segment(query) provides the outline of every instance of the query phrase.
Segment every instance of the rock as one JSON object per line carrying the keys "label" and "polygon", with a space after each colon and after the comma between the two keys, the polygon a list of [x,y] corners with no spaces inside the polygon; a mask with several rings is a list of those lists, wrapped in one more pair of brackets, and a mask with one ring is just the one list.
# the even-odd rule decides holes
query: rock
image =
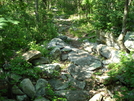
{"label": "rock", "polygon": [[61,61],[69,60],[68,59],[68,54],[62,54],[61,57]]}
{"label": "rock", "polygon": [[46,88],[48,84],[48,83],[49,82],[44,79],[39,79],[36,84],[35,86],[36,92],[36,96],[42,96],[46,95]]}
{"label": "rock", "polygon": [[74,48],[73,47],[72,52],[71,51],[68,55],[68,60],[72,62],[76,61],[81,58],[85,57],[90,56],[88,52]]}
{"label": "rock", "polygon": [[102,101],[104,93],[105,92],[101,92],[101,93],[96,94],[88,101]]}
{"label": "rock", "polygon": [[120,53],[121,52],[115,49],[116,48],[106,46],[102,46],[101,51],[100,49],[100,54],[104,57],[108,59],[110,59],[114,61],[115,62],[119,62],[120,61],[119,57]]}
{"label": "rock", "polygon": [[30,97],[30,98],[34,98],[36,93],[34,86],[31,81],[30,79],[26,78],[27,79],[23,79],[20,84],[20,86],[24,93]]}
{"label": "rock", "polygon": [[56,38],[59,38],[64,41],[68,40],[67,39],[67,36],[63,35],[61,35]]}
{"label": "rock", "polygon": [[60,58],[61,54],[61,52],[60,48],[55,48],[51,51],[50,55],[51,54],[53,59],[55,59]]}
{"label": "rock", "polygon": [[96,77],[98,80],[98,82],[103,83],[104,83],[105,80],[109,78],[109,76],[96,76]]}
{"label": "rock", "polygon": [[60,80],[58,79],[50,79],[49,82],[52,87],[56,90],[63,90],[68,88],[69,86],[69,82]]}
{"label": "rock", "polygon": [[37,59],[32,61],[33,65],[37,65],[46,64],[50,63],[49,59],[44,57],[41,57]]}
{"label": "rock", "polygon": [[20,90],[18,86],[14,85],[12,88],[12,93],[18,95],[24,95],[24,93]]}
{"label": "rock", "polygon": [[104,97],[104,101],[115,101],[117,100],[113,99],[109,96],[105,98]]}
{"label": "rock", "polygon": [[68,72],[76,79],[80,80],[84,80],[91,77],[93,72],[90,70],[88,69],[91,67],[83,66],[77,65],[79,66],[77,66],[73,64],[71,64],[68,68]]}
{"label": "rock", "polygon": [[47,47],[48,49],[53,48],[57,48],[55,47],[59,48],[63,48],[65,45],[66,47],[66,45],[62,39],[58,38],[56,38],[52,39],[48,44]]}
{"label": "rock", "polygon": [[87,97],[89,97],[89,95],[88,91],[80,90],[59,90],[61,91],[56,91],[55,93],[60,96],[66,97],[67,99],[67,101],[87,101]]}
{"label": "rock", "polygon": [[96,52],[100,55],[101,55],[109,60],[105,60],[104,59],[103,64],[115,63],[119,63],[120,61],[120,51],[115,49],[116,48],[110,47],[109,47],[105,45],[99,44],[101,45],[97,45]]}
{"label": "rock", "polygon": [[82,91],[85,87],[86,83],[85,81],[80,81],[75,79],[71,79],[69,83],[71,87],[73,87],[77,89],[82,89]]}
{"label": "rock", "polygon": [[82,45],[82,46],[84,49],[86,51],[90,53],[92,53],[95,48],[96,48],[97,44],[98,43],[92,43],[88,41],[84,41]]}
{"label": "rock", "polygon": [[134,51],[134,32],[127,32],[127,34],[125,36],[125,40],[124,44],[127,49],[131,51]]}
{"label": "rock", "polygon": [[90,70],[94,70],[98,68],[102,67],[102,65],[101,61],[98,60],[91,56],[87,56],[89,57],[80,57],[75,60],[73,60],[73,62],[75,65],[79,65],[83,67],[85,69]]}
{"label": "rock", "polygon": [[38,68],[39,68],[45,73],[50,76],[54,76],[55,75],[51,75],[56,72],[60,72],[61,68],[60,69],[60,64],[56,63],[53,64],[44,64],[36,66]]}
{"label": "rock", "polygon": [[19,95],[17,96],[16,97],[17,101],[30,101],[28,97],[26,96],[28,95]]}
{"label": "rock", "polygon": [[67,53],[72,51],[74,49],[69,46],[66,46],[62,49],[61,50],[62,53]]}
{"label": "rock", "polygon": [[16,81],[14,82],[19,82],[19,81],[22,77],[18,75],[14,74],[10,74],[9,78],[12,80]]}
{"label": "rock", "polygon": [[35,50],[31,50],[27,52],[22,55],[23,56],[25,60],[30,61],[31,61],[35,59],[40,58],[42,55],[40,51]]}
{"label": "rock", "polygon": [[38,97],[40,98],[37,98],[33,101],[51,101],[43,97]]}
{"label": "rock", "polygon": [[109,32],[105,32],[101,30],[99,31],[97,31],[97,33],[98,37],[97,35],[98,40],[97,38],[98,43],[106,44],[107,46],[117,48],[115,49],[119,49],[119,47],[116,42],[115,40],[116,40],[113,33]]}

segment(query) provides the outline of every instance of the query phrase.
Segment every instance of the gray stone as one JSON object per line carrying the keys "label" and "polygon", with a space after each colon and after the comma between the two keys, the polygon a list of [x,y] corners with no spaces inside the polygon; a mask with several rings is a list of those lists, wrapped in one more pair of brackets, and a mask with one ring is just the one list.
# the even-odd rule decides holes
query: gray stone
{"label": "gray stone", "polygon": [[65,45],[66,47],[66,45],[62,39],[58,38],[55,38],[53,39],[49,42],[47,47],[48,49],[53,48],[57,48],[55,47],[59,48],[63,48]]}
{"label": "gray stone", "polygon": [[68,67],[68,72],[76,79],[80,80],[84,80],[91,77],[93,72],[91,70],[87,70],[91,67],[82,66],[78,65],[80,66],[73,65],[73,64]]}
{"label": "gray stone", "polygon": [[103,45],[100,51],[100,54],[104,57],[108,59],[112,58],[120,56],[119,55],[119,51],[112,47],[104,46]]}
{"label": "gray stone", "polygon": [[46,64],[50,63],[49,59],[44,57],[41,57],[37,59],[32,61],[33,64],[36,65]]}
{"label": "gray stone", "polygon": [[19,81],[22,77],[18,75],[14,74],[10,74],[9,78],[17,82],[19,82]]}
{"label": "gray stone", "polygon": [[73,50],[73,51],[68,54],[68,60],[72,62],[76,61],[81,58],[85,57],[90,56],[88,52],[82,50],[74,49]]}
{"label": "gray stone", "polygon": [[70,85],[73,87],[80,89],[84,89],[86,84],[86,82],[84,81],[80,81],[75,79],[71,79],[73,80],[70,80]]}
{"label": "gray stone", "polygon": [[41,69],[41,70],[49,75],[53,74],[56,70],[57,71],[60,72],[61,68],[60,69],[60,64],[56,63],[52,64],[44,64],[36,66],[36,67]]}
{"label": "gray stone", "polygon": [[125,36],[125,40],[124,44],[127,49],[131,51],[134,51],[134,32],[128,32]]}
{"label": "gray stone", "polygon": [[103,98],[104,92],[100,92],[102,93],[95,94],[89,101],[101,101]]}
{"label": "gray stone", "polygon": [[40,98],[37,98],[33,101],[51,101],[43,97],[38,97]]}
{"label": "gray stone", "polygon": [[49,82],[44,79],[39,79],[36,84],[35,86],[36,92],[36,96],[42,96],[46,95],[46,88],[48,84],[48,83]]}
{"label": "gray stone", "polygon": [[65,41],[67,40],[67,36],[63,35],[61,35],[57,37]]}
{"label": "gray stone", "polygon": [[86,51],[90,53],[92,53],[95,48],[96,48],[97,44],[98,43],[92,43],[88,41],[84,41],[82,45],[82,46],[84,49]]}
{"label": "gray stone", "polygon": [[22,55],[24,59],[28,61],[32,61],[33,60],[41,57],[42,55],[40,51],[35,50],[31,50],[27,52]]}
{"label": "gray stone", "polygon": [[62,54],[61,57],[61,61],[69,60],[68,59],[68,54]]}
{"label": "gray stone", "polygon": [[20,84],[20,86],[24,93],[30,97],[30,98],[34,98],[36,93],[34,86],[31,81],[30,79],[26,78],[27,79],[23,79]]}
{"label": "gray stone", "polygon": [[23,95],[24,93],[20,90],[18,86],[14,85],[12,88],[12,93],[18,95]]}
{"label": "gray stone", "polygon": [[16,97],[17,101],[30,101],[28,97],[26,96],[28,95],[17,95]]}
{"label": "gray stone", "polygon": [[59,90],[61,91],[56,91],[55,93],[60,96],[66,97],[67,99],[67,101],[85,101],[89,100],[87,99],[89,96],[89,95],[88,91],[80,90]]}
{"label": "gray stone", "polygon": [[49,80],[50,85],[56,90],[63,90],[68,88],[69,84],[69,82],[64,81],[57,79],[53,79]]}
{"label": "gray stone", "polygon": [[75,56],[77,57],[73,56],[72,57],[71,62],[74,62],[72,63],[76,65],[80,66],[78,65],[82,66],[83,69],[86,70],[84,69],[88,70],[86,69],[90,70],[94,70],[98,68],[102,67],[102,65],[101,61],[92,56],[88,54],[88,57],[85,53],[85,55],[79,55],[81,56],[77,55]]}
{"label": "gray stone", "polygon": [[61,48],[61,52],[71,52],[73,48],[69,46],[65,46],[62,50]]}
{"label": "gray stone", "polygon": [[94,69],[91,69],[93,70],[97,68],[103,67],[102,66],[101,62],[97,59],[93,58],[95,57],[89,56],[87,57],[82,57],[81,59],[81,57],[76,60],[75,59],[73,63],[77,65],[85,66],[89,66],[90,69],[90,67]]}
{"label": "gray stone", "polygon": [[102,83],[106,82],[104,81],[110,77],[108,76],[96,76],[96,80],[97,78],[98,82]]}
{"label": "gray stone", "polygon": [[55,59],[60,58],[61,54],[61,52],[60,48],[57,48],[57,47],[53,49],[50,54],[51,54],[53,59]]}

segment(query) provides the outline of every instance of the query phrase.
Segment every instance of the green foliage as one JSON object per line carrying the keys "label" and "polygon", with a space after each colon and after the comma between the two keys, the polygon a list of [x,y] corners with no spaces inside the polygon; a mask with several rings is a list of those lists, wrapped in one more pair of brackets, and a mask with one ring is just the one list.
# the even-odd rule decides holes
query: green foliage
{"label": "green foliage", "polygon": [[[132,53],[128,55],[123,55],[126,53],[123,53],[121,57],[121,62],[118,64],[110,64],[109,67],[111,69],[109,73],[108,73],[110,77],[109,81],[108,79],[107,82],[107,83],[115,81],[120,81],[123,86],[120,92],[119,90],[115,95],[116,99],[117,98],[121,101],[126,100],[133,101],[134,99],[133,95],[134,93],[133,89],[134,87],[134,62],[133,53]],[[119,92],[121,95],[123,96],[119,96]]]}
{"label": "green foliage", "polygon": [[[10,61],[10,57],[13,57],[13,51],[17,51],[21,49],[24,50],[30,47],[27,45],[32,42],[36,42],[39,43],[42,41],[48,41],[57,36],[57,31],[56,27],[53,22],[53,16],[52,12],[47,10],[48,9],[44,9],[44,5],[43,2],[39,1],[39,10],[38,8],[39,21],[37,21],[35,11],[35,5],[34,1],[25,1],[23,2],[16,0],[12,1],[5,1],[0,7],[0,34],[0,50],[2,54],[0,54],[0,57],[2,57],[0,60],[1,67],[4,61],[4,58],[9,61]],[[39,49],[40,50],[44,52],[47,50]]]}
{"label": "green foliage", "polygon": [[41,52],[44,56],[48,56],[49,52],[49,51],[46,47],[45,43],[42,45],[38,44],[34,41],[33,41],[29,43],[28,46],[30,50],[37,50]]}
{"label": "green foliage", "polygon": [[10,66],[7,68],[5,68],[9,71],[10,71],[11,74],[15,74],[23,77],[27,77],[33,79],[38,79],[40,77],[39,73],[41,73],[41,70],[37,68],[33,68],[31,63],[28,62],[21,57],[17,57],[10,62]]}
{"label": "green foliage", "polygon": [[48,95],[48,98],[52,101],[67,101],[67,99],[65,98],[61,98],[63,97],[56,96],[55,91],[54,93],[53,89],[49,83],[46,87],[46,95]]}

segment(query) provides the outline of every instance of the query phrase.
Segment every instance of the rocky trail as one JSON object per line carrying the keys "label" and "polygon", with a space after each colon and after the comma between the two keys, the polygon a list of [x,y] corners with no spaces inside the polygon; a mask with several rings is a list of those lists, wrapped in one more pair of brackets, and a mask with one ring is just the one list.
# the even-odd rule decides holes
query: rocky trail
{"label": "rocky trail", "polygon": [[[119,55],[120,51],[112,47],[107,46],[102,44],[92,43],[86,40],[80,41],[78,40],[80,39],[69,35],[68,30],[72,24],[70,19],[66,19],[59,17],[57,18],[55,22],[59,28],[58,29],[59,33],[61,33],[59,36],[53,39],[48,43],[47,47],[43,46],[41,46],[50,50],[50,54],[53,60],[58,60],[54,62],[54,63],[45,57],[42,56],[41,52],[33,50],[27,52],[23,54],[24,59],[32,63],[33,64],[33,68],[36,67],[42,70],[42,72],[46,74],[46,77],[43,77],[38,80],[33,82],[33,81],[28,78],[23,79],[21,82],[21,86],[14,85],[12,89],[13,95],[14,93],[17,99],[18,100],[13,100],[7,99],[2,101],[31,101],[27,98],[34,98],[34,100],[32,101],[51,101],[47,96],[47,90],[45,87],[48,83],[52,86],[55,93],[58,96],[67,98],[67,101],[116,101],[113,96],[113,92],[119,90],[120,86],[113,86],[117,84],[111,84],[105,85],[105,80],[109,78],[110,77],[106,74],[109,70],[107,67],[109,63],[116,63],[120,62],[120,60]],[[15,79],[20,80],[21,76],[19,79],[14,76],[13,75],[11,79]],[[65,101],[63,100],[56,100],[59,101]],[[59,75],[55,74],[58,73]]]}

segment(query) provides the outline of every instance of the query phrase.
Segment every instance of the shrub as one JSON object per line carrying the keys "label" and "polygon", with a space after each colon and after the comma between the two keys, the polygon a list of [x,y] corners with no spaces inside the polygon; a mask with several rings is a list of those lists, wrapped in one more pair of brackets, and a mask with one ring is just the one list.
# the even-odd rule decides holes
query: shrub
{"label": "shrub", "polygon": [[[106,83],[113,81],[120,81],[120,85],[121,83],[123,87],[122,86],[121,91],[118,91],[115,95],[116,99],[117,97],[119,101],[120,98],[120,101],[129,100],[129,101],[133,101],[134,99],[134,89],[133,91],[134,87],[134,62],[133,53],[132,53],[128,55],[122,55],[121,58],[121,62],[117,64],[111,64],[110,63],[109,68],[111,68],[110,72],[108,72],[108,74],[110,77],[110,79],[106,81],[108,82]],[[120,92],[122,96],[119,96],[119,94]]]}

